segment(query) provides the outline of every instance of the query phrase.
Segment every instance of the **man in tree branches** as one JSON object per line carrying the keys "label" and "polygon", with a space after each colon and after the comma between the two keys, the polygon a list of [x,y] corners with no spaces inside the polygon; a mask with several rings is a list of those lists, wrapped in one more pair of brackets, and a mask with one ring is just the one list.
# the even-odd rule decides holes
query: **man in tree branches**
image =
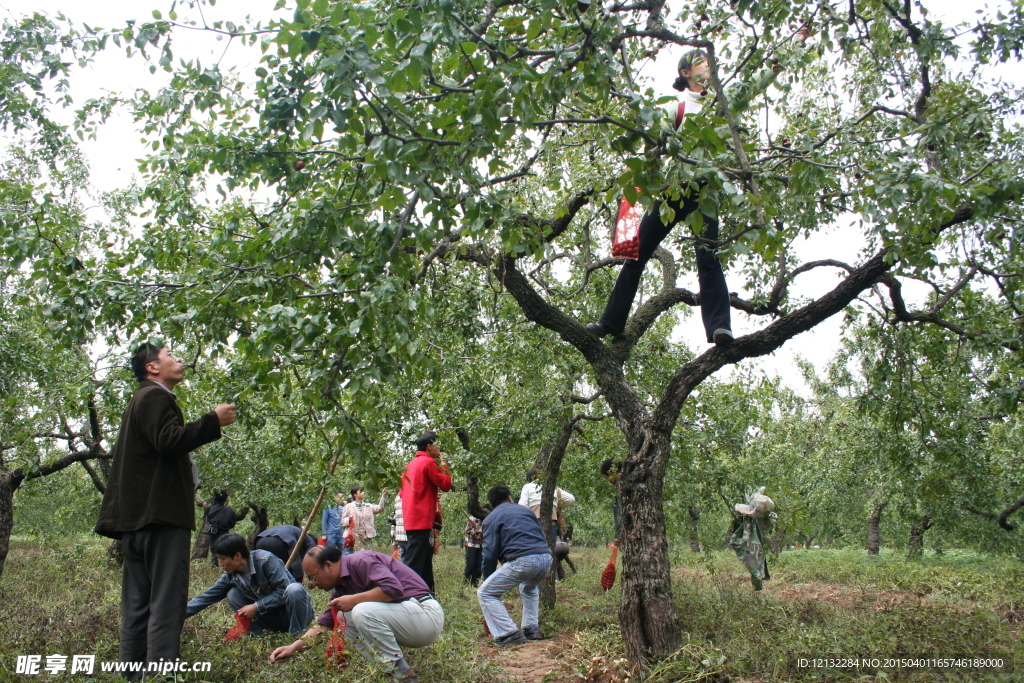
{"label": "man in tree branches", "polygon": [[452,481],[445,459],[438,446],[436,433],[428,430],[418,438],[416,444],[418,450],[413,460],[408,463],[402,478],[402,487],[399,494],[402,499],[403,519],[408,543],[403,561],[424,580],[430,591],[434,592],[434,581],[432,564],[434,551],[432,534],[437,518],[439,498],[438,490],[446,492],[451,491]]}
{"label": "man in tree branches", "polygon": [[[507,485],[499,484],[488,491],[488,500],[494,509],[483,521],[483,582],[477,592],[479,603],[486,623],[496,645],[512,645],[524,643],[529,639],[543,639],[539,626],[539,586],[551,567],[552,556],[539,521],[529,508],[514,503]],[[519,587],[523,605],[522,630],[516,627],[500,597],[515,586]],[[505,564],[496,571],[496,565],[499,560]]]}
{"label": "man in tree branches", "polygon": [[317,624],[291,645],[277,648],[271,655],[271,662],[281,661],[306,648],[308,640],[335,626],[332,609],[345,614],[346,635],[354,640],[355,646],[364,657],[371,658],[374,654],[391,669],[392,679],[404,683],[414,683],[418,678],[405,659],[402,647],[423,647],[436,642],[444,626],[444,612],[438,601],[430,594],[424,581],[408,566],[385,554],[366,549],[343,557],[339,548],[332,546],[317,546],[308,553],[303,561],[303,569],[310,584],[322,589],[332,591],[330,606],[319,618]]}
{"label": "man in tree branches", "polygon": [[[190,451],[220,438],[221,428],[236,421],[236,406],[224,403],[187,425],[172,390],[183,380],[185,365],[165,348],[148,342],[139,346],[131,359],[131,367],[140,384],[123,415],[118,437],[112,453],[112,465],[95,532],[122,541],[124,558],[122,581],[122,609],[120,635],[120,662],[176,661],[180,654],[180,637],[185,617],[189,576],[189,549],[191,533],[195,528],[194,498],[198,477]],[[129,675],[130,680],[139,680],[141,671]]]}
{"label": "man in tree branches", "polygon": [[251,619],[249,634],[259,634],[266,630],[298,634],[306,628],[314,614],[309,595],[301,583],[296,582],[285,568],[283,562],[270,552],[257,549],[250,552],[244,537],[234,532],[219,537],[212,547],[212,551],[224,573],[212,587],[187,603],[186,619],[226,598],[236,616]]}

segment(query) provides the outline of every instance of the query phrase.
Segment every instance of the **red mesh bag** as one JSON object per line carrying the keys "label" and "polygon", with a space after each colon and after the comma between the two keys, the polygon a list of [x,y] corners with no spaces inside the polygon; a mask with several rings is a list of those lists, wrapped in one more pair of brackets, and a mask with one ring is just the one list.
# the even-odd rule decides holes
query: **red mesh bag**
{"label": "red mesh bag", "polygon": [[224,642],[230,642],[238,639],[243,635],[248,634],[251,624],[251,619],[247,617],[236,616],[236,623],[230,628],[225,637]]}
{"label": "red mesh bag", "polygon": [[619,548],[615,543],[610,546],[612,549],[612,556],[607,566],[603,571],[600,579],[600,583],[603,589],[606,591],[612,588],[616,578],[616,561]]}
{"label": "red mesh bag", "polygon": [[639,227],[643,214],[624,197],[620,200],[620,206],[616,220],[612,243],[612,256],[633,259],[639,259]]}
{"label": "red mesh bag", "polygon": [[344,633],[346,625],[346,621],[343,613],[339,613],[337,609],[332,607],[331,612],[334,625],[325,650],[326,668],[343,669],[347,667],[349,653]]}
{"label": "red mesh bag", "polygon": [[355,519],[353,516],[350,520],[349,526],[347,532],[344,537],[343,548],[355,548]]}

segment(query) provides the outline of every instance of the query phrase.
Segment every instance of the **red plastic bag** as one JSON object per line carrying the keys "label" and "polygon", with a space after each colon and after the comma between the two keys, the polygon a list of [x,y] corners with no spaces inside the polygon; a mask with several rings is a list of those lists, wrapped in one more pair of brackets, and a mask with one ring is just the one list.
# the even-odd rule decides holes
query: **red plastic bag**
{"label": "red plastic bag", "polygon": [[397,560],[401,558],[400,552],[400,548],[401,547],[396,544],[393,550],[392,557]]}
{"label": "red plastic bag", "polygon": [[[633,259],[639,259],[639,226],[644,214],[624,197],[620,200],[620,204],[614,227],[612,245],[612,256]],[[685,110],[685,102],[679,101],[675,121],[677,130],[682,122]],[[640,187],[636,191],[640,193]]]}
{"label": "red plastic bag", "polygon": [[236,622],[227,633],[223,642],[230,642],[238,639],[243,635],[248,634],[251,624],[251,619],[247,617],[236,616]]}
{"label": "red plastic bag", "polygon": [[620,202],[620,206],[616,220],[612,243],[612,256],[633,259],[639,259],[639,226],[643,216],[639,208],[632,205],[624,196]]}
{"label": "red plastic bag", "polygon": [[332,668],[341,670],[347,667],[349,653],[344,633],[346,626],[346,620],[343,613],[339,613],[337,609],[332,607],[331,612],[334,625],[325,650],[325,656],[327,668]]}

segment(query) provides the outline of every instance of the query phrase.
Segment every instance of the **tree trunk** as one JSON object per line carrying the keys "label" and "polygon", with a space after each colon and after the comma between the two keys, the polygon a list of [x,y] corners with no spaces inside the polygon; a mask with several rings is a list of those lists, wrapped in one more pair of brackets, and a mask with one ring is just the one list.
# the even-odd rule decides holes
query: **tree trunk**
{"label": "tree trunk", "polygon": [[204,509],[202,522],[193,547],[190,559],[194,561],[207,558],[210,551],[211,537],[209,532],[208,519],[208,510]]}
{"label": "tree trunk", "polygon": [[701,550],[698,533],[698,523],[701,513],[699,508],[691,507],[689,510],[689,540],[691,552],[699,553]]}
{"label": "tree trunk", "polygon": [[646,661],[665,658],[679,649],[681,628],[673,600],[664,513],[662,502],[664,471],[671,449],[670,432],[655,432],[646,424],[630,428],[630,455],[624,463],[619,483],[622,506],[622,532],[620,541],[622,554],[621,575],[620,630],[625,642],[632,678],[639,680],[643,677]]}
{"label": "tree trunk", "polygon": [[[553,556],[556,539],[552,529],[551,517],[554,506],[554,497],[561,465],[570,440],[575,422],[572,418],[572,404],[570,403],[566,410],[560,432],[553,444],[542,450],[537,461],[543,464],[545,472],[540,509],[540,521]],[[554,608],[556,601],[556,576],[552,567],[541,586],[540,603],[546,609]]]}
{"label": "tree trunk", "polygon": [[868,533],[867,550],[869,555],[878,555],[880,547],[880,520],[882,512],[888,504],[888,501],[875,505],[873,514],[869,517],[868,524]]}
{"label": "tree trunk", "polygon": [[908,541],[908,559],[920,559],[923,555],[924,533],[931,528],[932,523],[929,515],[923,514],[911,525]]}
{"label": "tree trunk", "polygon": [[122,566],[124,561],[123,547],[121,539],[115,539],[107,549],[107,557],[118,566]]}
{"label": "tree trunk", "polygon": [[769,542],[772,554],[780,554],[785,547],[786,535],[785,531],[781,529],[777,529],[772,535]]}
{"label": "tree trunk", "polygon": [[0,470],[0,577],[2,577],[9,550],[10,539],[13,528],[13,497],[14,489],[10,472]]}
{"label": "tree trunk", "polygon": [[248,538],[248,544],[250,549],[254,548],[256,540],[259,534],[269,528],[269,524],[267,508],[259,506],[252,502],[248,502],[248,506],[253,510],[253,515],[252,519],[254,526],[253,531]]}
{"label": "tree trunk", "polygon": [[[469,514],[481,520],[487,516],[487,511],[483,509],[480,501],[478,479],[474,471],[466,474],[466,484],[465,489],[467,496],[467,504],[466,509]],[[464,450],[471,452],[469,436],[464,427],[455,427],[455,432]]]}

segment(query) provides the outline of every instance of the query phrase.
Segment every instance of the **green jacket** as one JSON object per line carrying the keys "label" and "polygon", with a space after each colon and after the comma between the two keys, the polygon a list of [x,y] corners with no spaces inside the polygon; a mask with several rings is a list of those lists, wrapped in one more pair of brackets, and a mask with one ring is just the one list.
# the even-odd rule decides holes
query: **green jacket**
{"label": "green jacket", "polygon": [[220,438],[219,420],[213,410],[196,420],[186,424],[174,394],[155,381],[142,381],[124,412],[117,441],[112,452],[112,464],[95,531],[99,534],[117,539],[124,533],[138,530],[152,524],[195,530],[194,484],[190,451]]}

